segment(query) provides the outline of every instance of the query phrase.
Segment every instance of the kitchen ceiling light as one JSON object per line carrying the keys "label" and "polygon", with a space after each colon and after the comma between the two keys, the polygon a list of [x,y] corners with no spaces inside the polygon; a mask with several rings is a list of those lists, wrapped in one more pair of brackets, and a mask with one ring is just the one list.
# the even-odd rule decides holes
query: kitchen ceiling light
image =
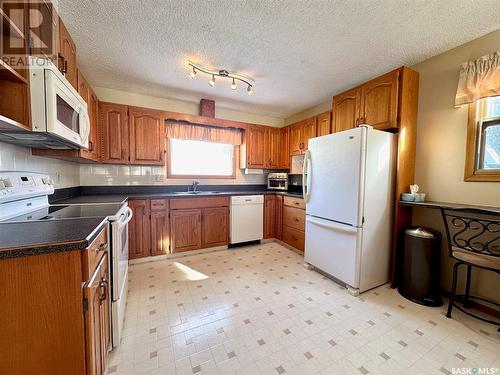
{"label": "kitchen ceiling light", "polygon": [[209,81],[210,82],[208,82],[211,87],[214,87],[215,83],[215,77],[213,74],[212,77]]}
{"label": "kitchen ceiling light", "polygon": [[189,74],[190,79],[194,79],[197,73],[197,72],[195,67],[192,67],[192,69],[190,73]]}
{"label": "kitchen ceiling light", "polygon": [[212,70],[196,64],[188,60],[188,64],[192,69],[188,75],[191,79],[195,78],[196,74],[199,72],[201,72],[211,76],[210,80],[208,82],[211,87],[215,87],[215,76],[219,77],[226,78],[231,80],[231,89],[236,91],[237,87],[236,81],[241,81],[247,85],[247,95],[253,95],[253,89],[254,79],[235,73],[231,73],[224,69],[218,70]]}

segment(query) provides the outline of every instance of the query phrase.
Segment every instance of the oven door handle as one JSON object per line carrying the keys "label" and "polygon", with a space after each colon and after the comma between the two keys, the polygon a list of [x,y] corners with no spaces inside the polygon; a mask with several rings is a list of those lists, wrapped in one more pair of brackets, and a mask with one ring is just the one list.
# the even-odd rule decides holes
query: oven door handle
{"label": "oven door handle", "polygon": [[[131,220],[133,216],[133,212],[130,207],[127,207],[126,212],[127,210],[128,215],[125,220],[116,222],[116,224],[120,226],[124,226],[128,224]],[[125,212],[124,214],[121,215],[125,215]]]}

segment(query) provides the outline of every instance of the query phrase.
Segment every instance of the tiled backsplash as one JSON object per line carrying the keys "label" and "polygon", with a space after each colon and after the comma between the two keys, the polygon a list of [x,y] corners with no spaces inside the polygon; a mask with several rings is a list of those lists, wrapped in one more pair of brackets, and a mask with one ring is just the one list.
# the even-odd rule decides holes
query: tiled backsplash
{"label": "tiled backsplash", "polygon": [[31,155],[31,149],[0,142],[0,170],[7,170],[24,171],[45,173],[49,175],[54,182],[56,188],[79,186],[80,180],[79,165],[75,163],[48,158],[38,157]]}
{"label": "tiled backsplash", "polygon": [[[22,147],[0,142],[0,170],[11,170],[47,173],[53,180],[57,188],[77,186],[108,185],[190,185],[193,179],[167,179],[165,168],[157,166],[138,166],[116,165],[80,164],[49,158],[32,156],[29,148]],[[253,184],[267,184],[266,174],[248,175],[244,174],[242,170],[236,169],[236,179],[208,179],[196,178],[203,185]]]}
{"label": "tiled backsplash", "polygon": [[[167,179],[165,168],[158,166],[138,166],[116,165],[82,165],[80,167],[80,184],[83,186],[106,185],[189,185],[194,179]],[[254,175],[245,175],[241,169],[236,169],[236,179],[211,179],[195,178],[203,185],[253,184],[263,184],[267,183],[266,174]]]}

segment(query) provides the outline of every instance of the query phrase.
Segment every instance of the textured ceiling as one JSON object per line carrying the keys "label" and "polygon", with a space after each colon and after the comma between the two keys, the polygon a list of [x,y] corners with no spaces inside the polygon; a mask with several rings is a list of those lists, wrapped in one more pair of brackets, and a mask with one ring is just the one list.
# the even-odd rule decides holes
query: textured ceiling
{"label": "textured ceiling", "polygon": [[[222,107],[284,118],[314,105],[331,99],[332,95],[377,75],[402,65],[411,65],[500,28],[500,0],[444,0],[314,1],[228,0],[206,1],[180,0],[59,0],[59,12],[77,45],[79,66],[92,85],[107,87],[168,98],[197,101],[202,97],[214,99]],[[187,59],[212,68],[223,68],[251,76],[256,80],[254,95],[249,97],[243,87],[233,91],[219,80],[214,88],[208,87],[207,79],[199,74],[193,81],[187,78]]]}

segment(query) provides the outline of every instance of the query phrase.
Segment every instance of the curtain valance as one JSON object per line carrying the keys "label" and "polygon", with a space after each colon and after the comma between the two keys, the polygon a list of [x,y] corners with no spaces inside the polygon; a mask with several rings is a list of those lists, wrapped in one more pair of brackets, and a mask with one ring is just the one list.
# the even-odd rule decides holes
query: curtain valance
{"label": "curtain valance", "polygon": [[459,81],[455,101],[455,106],[471,103],[479,99],[487,97],[500,95],[500,50],[491,54],[483,56],[476,60],[466,62],[461,65]]}
{"label": "curtain valance", "polygon": [[242,133],[241,129],[219,127],[200,125],[179,121],[167,120],[167,137],[169,138],[204,141],[218,143],[237,145],[242,144]]}

